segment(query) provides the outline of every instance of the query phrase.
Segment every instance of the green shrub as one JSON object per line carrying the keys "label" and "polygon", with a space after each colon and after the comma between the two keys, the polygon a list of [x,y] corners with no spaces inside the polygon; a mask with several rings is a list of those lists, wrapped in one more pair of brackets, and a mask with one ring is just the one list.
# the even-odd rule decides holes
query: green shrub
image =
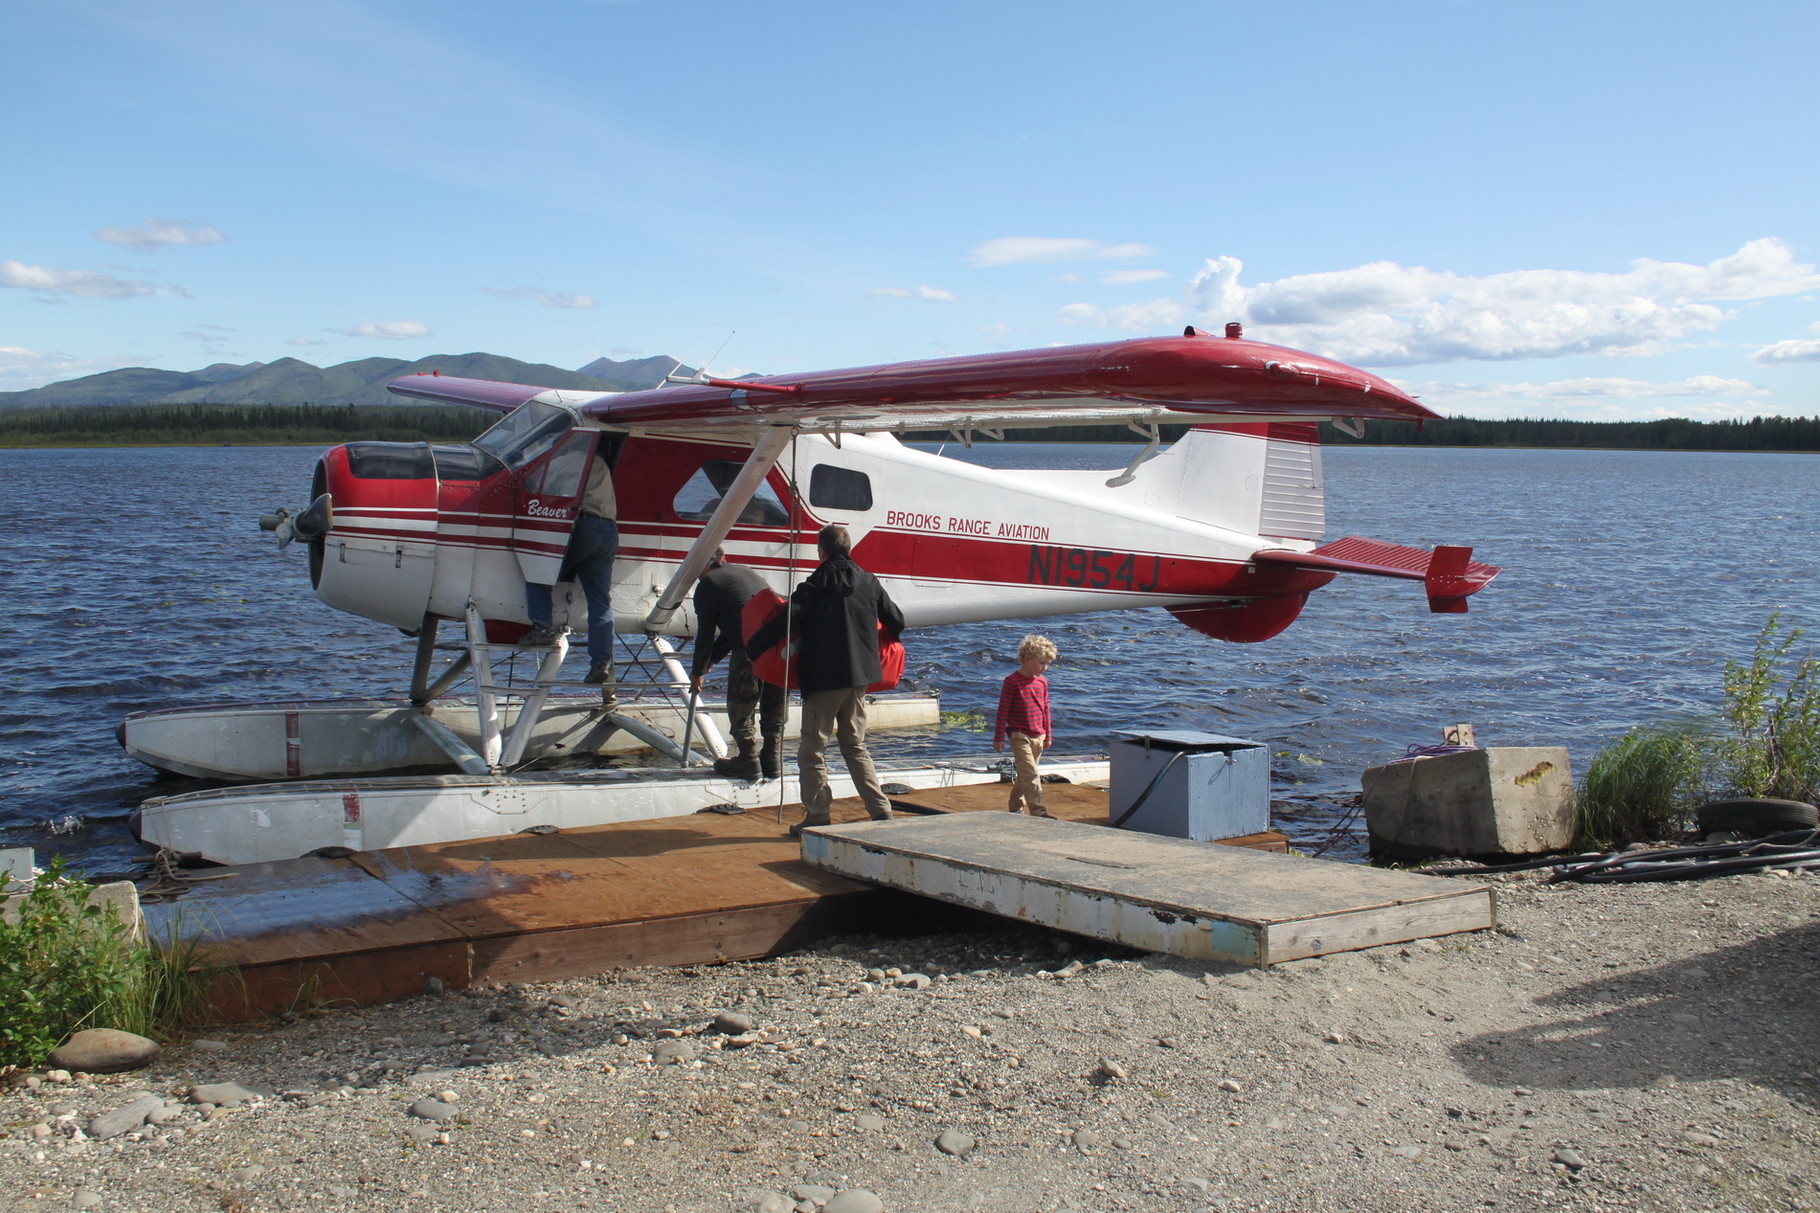
{"label": "green shrub", "polygon": [[59,858],[15,904],[16,919],[0,922],[0,1069],[40,1065],[52,1050],[72,1033],[90,1027],[109,1027],[167,1041],[201,1018],[205,1010],[207,988],[223,971],[202,954],[200,941],[174,928],[162,943],[134,935],[133,924],[122,921],[115,907],[89,904],[92,885],[66,878]]}
{"label": "green shrub", "polygon": [[1713,728],[1695,720],[1670,724],[1639,726],[1597,753],[1585,771],[1577,801],[1579,846],[1616,847],[1632,841],[1665,839],[1686,830],[1693,809],[1702,800],[1708,756],[1714,742]]}
{"label": "green shrub", "polygon": [[1716,757],[1722,795],[1739,797],[1788,799],[1812,803],[1820,792],[1820,659],[1810,655],[1790,660],[1789,653],[1804,632],[1799,627],[1782,634],[1780,614],[1772,614],[1757,640],[1750,663],[1728,662],[1724,678],[1726,719],[1732,730]]}
{"label": "green shrub", "polygon": [[1760,632],[1749,662],[1728,661],[1723,676],[1723,703],[1719,718],[1640,725],[1593,756],[1577,793],[1578,845],[1606,847],[1667,838],[1687,830],[1693,810],[1706,800],[1730,798],[1777,798],[1813,802],[1820,793],[1820,658],[1790,655],[1803,633],[1798,627],[1784,633],[1780,614],[1772,614]]}

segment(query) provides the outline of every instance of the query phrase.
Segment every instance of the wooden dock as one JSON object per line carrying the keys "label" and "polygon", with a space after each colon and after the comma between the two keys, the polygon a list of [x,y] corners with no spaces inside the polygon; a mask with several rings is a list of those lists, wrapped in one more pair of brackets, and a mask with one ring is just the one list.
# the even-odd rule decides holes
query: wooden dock
{"label": "wooden dock", "polygon": [[804,858],[829,871],[938,900],[1148,951],[1265,966],[1288,960],[1496,926],[1493,890],[1433,877],[1086,825],[1069,820],[993,819],[982,813],[956,813],[918,821],[861,822],[804,831]]}
{"label": "wooden dock", "polygon": [[[222,1019],[246,1018],[336,1001],[371,1003],[415,995],[434,977],[450,988],[565,979],[632,965],[679,965],[761,957],[801,947],[827,935],[889,929],[938,920],[939,906],[808,864],[785,826],[801,817],[795,805],[734,815],[706,812],[678,818],[366,852],[339,859],[309,858],[219,870],[174,900],[145,907],[155,927],[178,919],[186,930],[203,930],[240,977],[217,988],[216,1008]],[[1129,836],[1104,830],[1110,806],[1103,788],[1057,784],[1045,789],[1056,822],[1004,821],[1004,784],[915,792],[896,802],[904,817],[972,817],[992,831],[1025,824],[1085,830],[1107,847]],[[1285,836],[1269,833],[1230,841],[1240,847],[1286,850]],[[858,801],[836,801],[835,823],[864,822]],[[1344,865],[1322,865],[1325,872],[1354,870]],[[1204,852],[1237,849],[1186,844]]]}

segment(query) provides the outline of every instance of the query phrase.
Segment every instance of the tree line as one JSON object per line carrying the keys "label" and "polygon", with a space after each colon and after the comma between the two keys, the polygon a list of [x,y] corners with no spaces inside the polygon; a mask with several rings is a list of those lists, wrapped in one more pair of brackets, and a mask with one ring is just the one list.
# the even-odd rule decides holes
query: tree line
{"label": "tree line", "polygon": [[[459,406],[422,406],[147,404],[0,410],[0,447],[117,445],[328,444],[359,440],[462,442],[471,439],[497,419],[495,413]],[[1487,420],[1453,416],[1424,423],[1369,421],[1361,439],[1322,423],[1322,440],[1331,445],[1603,448],[1608,449],[1820,452],[1820,417],[1769,417],[1705,422],[1682,419],[1599,422],[1546,419]],[[1115,443],[1137,440],[1124,425],[1078,425],[1008,431],[1009,441]],[[947,431],[930,430],[905,433],[908,441],[951,441]],[[1188,430],[1186,423],[1160,426],[1164,441],[1173,441]]]}
{"label": "tree line", "polygon": [[[1771,417],[1705,422],[1683,419],[1601,422],[1542,419],[1486,420],[1462,417],[1426,421],[1419,429],[1415,422],[1367,420],[1363,438],[1356,438],[1327,423],[1321,423],[1322,442],[1328,445],[1581,448],[1668,450],[1820,452],[1820,417]],[[1124,425],[1079,425],[1011,430],[1005,439],[1015,441],[1116,443],[1136,441],[1132,431]],[[934,442],[954,441],[950,432],[931,430],[905,434],[906,440]],[[1190,426],[1170,423],[1159,428],[1164,443],[1178,439]]]}
{"label": "tree line", "polygon": [[294,445],[333,444],[356,440],[466,442],[498,419],[492,412],[457,406],[414,406],[154,404],[150,405],[76,406],[0,411],[0,447],[40,447],[135,445]]}

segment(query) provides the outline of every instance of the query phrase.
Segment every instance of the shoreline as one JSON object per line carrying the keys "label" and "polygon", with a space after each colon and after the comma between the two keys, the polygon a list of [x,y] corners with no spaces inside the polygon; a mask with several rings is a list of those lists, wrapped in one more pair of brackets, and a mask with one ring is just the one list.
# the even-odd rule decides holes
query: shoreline
{"label": "shoreline", "polygon": [[[630,968],[583,980],[302,1013],[173,1049],[146,1071],[0,1093],[0,1185],[18,1208],[281,1209],[311,1205],[464,1210],[589,1207],[782,1212],[804,1197],[831,1210],[1458,1210],[1490,1208],[1779,1209],[1820,1206],[1820,1085],[1808,1056],[1820,1019],[1812,994],[1820,939],[1820,875],[1603,886],[1501,880],[1496,930],[1249,970],[1139,954],[1012,924],[997,930],[893,940],[846,938],[771,960],[671,970]],[[69,1133],[147,1091],[166,1099],[166,1122],[102,1142]],[[272,1092],[248,1105],[209,1111],[185,1098],[194,1086],[228,1080]]]}

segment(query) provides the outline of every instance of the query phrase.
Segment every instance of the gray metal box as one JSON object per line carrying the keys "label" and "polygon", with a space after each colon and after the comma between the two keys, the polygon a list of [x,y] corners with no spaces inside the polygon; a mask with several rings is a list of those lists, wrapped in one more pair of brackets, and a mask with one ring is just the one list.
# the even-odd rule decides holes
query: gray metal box
{"label": "gray metal box", "polygon": [[1211,841],[1266,831],[1269,827],[1270,793],[1269,749],[1263,743],[1188,730],[1123,731],[1114,735],[1110,758],[1111,820],[1126,829],[1199,841]]}

